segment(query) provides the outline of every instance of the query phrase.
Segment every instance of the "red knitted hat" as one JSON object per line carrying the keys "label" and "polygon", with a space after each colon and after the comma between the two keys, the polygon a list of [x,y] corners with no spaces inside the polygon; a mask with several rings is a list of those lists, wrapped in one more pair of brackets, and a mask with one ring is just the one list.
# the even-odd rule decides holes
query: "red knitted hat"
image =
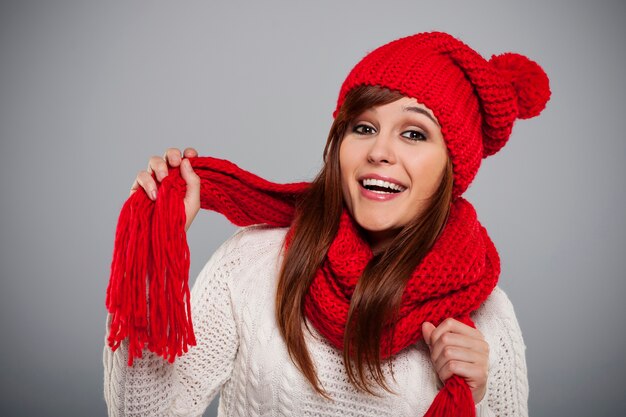
{"label": "red knitted hat", "polygon": [[398,91],[430,108],[438,120],[452,160],[454,177],[453,196],[457,197],[465,191],[476,175],[482,159],[499,151],[506,144],[516,118],[530,118],[538,115],[544,108],[550,97],[549,81],[547,75],[538,64],[522,55],[510,53],[494,56],[488,61],[464,43],[448,34],[439,32],[418,34],[393,41],[376,49],[364,57],[351,71],[341,88],[334,117],[343,103],[347,93],[355,87],[363,85],[376,85]]}

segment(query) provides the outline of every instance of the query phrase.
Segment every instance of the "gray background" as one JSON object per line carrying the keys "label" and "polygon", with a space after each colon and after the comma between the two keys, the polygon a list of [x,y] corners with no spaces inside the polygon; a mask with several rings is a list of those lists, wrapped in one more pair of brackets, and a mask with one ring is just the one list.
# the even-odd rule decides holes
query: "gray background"
{"label": "gray background", "polygon": [[[615,416],[624,413],[625,362],[625,185],[626,141],[624,137],[626,9],[621,2],[457,1],[247,2],[201,2],[101,2],[25,1],[3,2],[0,7],[0,279],[0,332],[3,341],[0,359],[0,414],[4,416],[104,416],[101,354],[104,338],[104,299],[117,216],[134,177],[152,154],[162,154],[167,147],[195,146],[201,154],[227,158],[245,168],[276,181],[309,180],[317,170],[339,87],[351,67],[368,51],[395,38],[435,28],[456,35],[485,55],[510,51],[526,54],[541,63],[551,78],[553,97],[541,118],[518,122],[507,148],[486,161],[468,194],[501,253],[503,269],[500,283],[514,303],[526,342],[530,385],[530,411],[533,416]],[[193,276],[234,228],[214,213],[202,213],[190,231]]]}

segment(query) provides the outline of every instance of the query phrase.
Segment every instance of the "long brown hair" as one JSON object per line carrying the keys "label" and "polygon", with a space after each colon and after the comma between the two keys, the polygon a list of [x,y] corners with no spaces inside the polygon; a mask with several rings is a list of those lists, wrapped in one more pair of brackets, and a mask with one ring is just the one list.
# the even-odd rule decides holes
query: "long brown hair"
{"label": "long brown hair", "polygon": [[[361,86],[349,92],[331,127],[324,151],[324,165],[298,206],[289,246],[285,254],[280,274],[276,297],[276,316],[279,328],[287,346],[291,359],[319,394],[328,397],[319,380],[304,339],[304,300],[311,282],[317,270],[323,263],[329,248],[337,232],[343,205],[339,157],[339,146],[350,123],[366,109],[390,103],[404,97],[399,92],[375,86]],[[385,380],[380,357],[388,352],[380,352],[381,338],[384,330],[389,327],[398,311],[405,286],[412,273],[434,243],[446,221],[452,197],[452,166],[449,158],[440,184],[423,213],[401,229],[384,251],[375,254],[366,267],[356,286],[351,299],[344,339],[343,358],[346,371],[350,382],[359,389],[374,394],[372,381],[390,392]]]}

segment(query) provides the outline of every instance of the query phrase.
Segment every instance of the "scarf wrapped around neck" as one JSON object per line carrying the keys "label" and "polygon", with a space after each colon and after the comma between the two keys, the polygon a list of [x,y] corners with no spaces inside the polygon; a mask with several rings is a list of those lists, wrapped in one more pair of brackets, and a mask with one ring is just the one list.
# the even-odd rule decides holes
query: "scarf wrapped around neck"
{"label": "scarf wrapped around neck", "polygon": [[[117,227],[110,279],[106,297],[106,306],[111,316],[108,343],[112,350],[117,349],[123,340],[128,338],[129,366],[145,347],[172,362],[196,343],[193,331],[188,281],[189,267],[189,251],[184,230],[185,216],[183,200],[187,186],[176,167],[160,184],[157,201],[151,201],[143,191],[133,193],[122,208]],[[393,355],[422,339],[421,324],[427,320],[436,325],[450,316],[472,326],[469,314],[480,306],[496,285],[500,270],[499,257],[485,230],[478,221],[472,205],[459,196],[454,200],[447,223],[432,248],[415,270],[406,285],[397,319],[392,328],[385,330],[381,342],[381,354]],[[307,190],[309,183],[275,184],[241,169],[228,161],[207,157],[191,158],[192,166],[201,179],[201,207],[221,213],[237,226],[244,226],[261,223],[273,226],[290,226],[294,218],[296,202]],[[305,315],[317,330],[337,349],[343,349],[344,333],[351,297],[358,280],[372,256],[371,247],[361,238],[353,218],[344,210],[337,234],[329,249],[325,262],[314,277],[305,301]],[[446,381],[426,416],[471,416],[475,413],[470,389],[462,378],[455,376]]]}
{"label": "scarf wrapped around neck", "polygon": [[[404,290],[399,311],[392,328],[387,328],[381,340],[380,352],[383,358],[396,354],[422,337],[421,324],[426,321],[438,324],[450,316],[471,325],[469,314],[478,308],[495,287],[499,273],[499,257],[485,230],[478,221],[474,210],[470,203],[458,197],[452,205],[450,215],[442,233],[428,253],[414,271]],[[330,343],[339,349],[343,348],[345,327],[352,295],[358,280],[373,255],[367,242],[361,238],[354,220],[344,211],[341,218],[338,233],[331,245],[325,262],[314,277],[305,301],[305,312],[308,319]]]}

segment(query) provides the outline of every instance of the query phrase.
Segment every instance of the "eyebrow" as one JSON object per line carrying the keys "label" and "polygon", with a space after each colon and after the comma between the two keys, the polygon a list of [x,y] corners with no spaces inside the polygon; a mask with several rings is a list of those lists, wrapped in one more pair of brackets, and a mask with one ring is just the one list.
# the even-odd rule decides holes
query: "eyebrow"
{"label": "eyebrow", "polygon": [[422,114],[426,116],[433,121],[436,125],[440,127],[439,123],[437,121],[429,112],[422,108],[414,106],[404,106],[403,109],[405,111],[409,111],[418,113]]}

